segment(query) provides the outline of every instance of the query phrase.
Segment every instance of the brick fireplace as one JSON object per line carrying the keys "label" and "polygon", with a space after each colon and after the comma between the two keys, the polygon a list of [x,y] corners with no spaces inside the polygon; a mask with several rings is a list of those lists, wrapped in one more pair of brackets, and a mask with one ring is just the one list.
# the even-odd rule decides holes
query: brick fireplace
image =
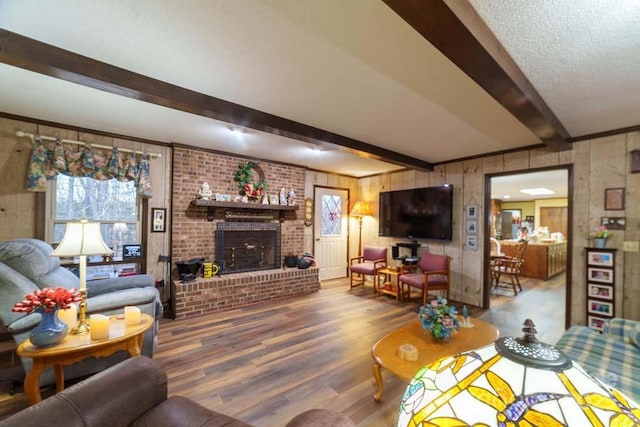
{"label": "brick fireplace", "polygon": [[230,222],[217,222],[216,227],[216,240],[215,245],[216,261],[220,270],[220,274],[227,274],[272,269],[279,268],[281,264],[281,250],[280,223]]}
{"label": "brick fireplace", "polygon": [[[233,196],[238,194],[237,183],[232,180],[238,164],[248,159],[188,147],[175,146],[173,152],[172,241],[171,249],[174,293],[174,317],[181,318],[282,298],[314,292],[320,288],[317,270],[281,269],[283,254],[291,253],[300,254],[304,250],[304,227],[301,209],[274,214],[272,219],[259,222],[227,221],[224,208],[212,211],[192,203],[204,181],[208,182],[213,193],[226,194]],[[300,204],[304,201],[305,170],[296,166],[263,161],[259,161],[269,187],[267,195],[276,195],[281,188],[293,188]],[[182,284],[176,280],[175,262],[204,257],[206,262],[217,262],[225,274]],[[244,227],[253,227],[258,234],[277,232],[276,241],[271,250],[260,240],[245,233]],[[228,244],[226,233],[238,231],[237,241]],[[224,243],[219,247],[218,233],[221,229],[225,233]]]}

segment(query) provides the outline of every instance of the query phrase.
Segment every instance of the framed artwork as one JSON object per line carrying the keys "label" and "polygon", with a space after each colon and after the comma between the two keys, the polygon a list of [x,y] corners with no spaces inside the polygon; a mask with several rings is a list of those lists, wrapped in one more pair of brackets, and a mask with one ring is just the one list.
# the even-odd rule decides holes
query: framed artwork
{"label": "framed artwork", "polygon": [[601,225],[606,227],[611,230],[624,230],[625,228],[626,222],[625,217],[601,217]]}
{"label": "framed artwork", "polygon": [[134,258],[138,258],[142,256],[142,245],[140,244],[127,244],[123,245],[123,259]]}
{"label": "framed artwork", "polygon": [[479,216],[479,207],[476,203],[471,205],[467,205],[466,210],[466,217],[469,219],[477,219]]}
{"label": "framed artwork", "polygon": [[614,257],[612,252],[608,252],[588,251],[587,262],[588,265],[606,267],[612,267],[614,264]]}
{"label": "framed artwork", "polygon": [[151,208],[151,213],[152,223],[151,232],[166,232],[166,208]]}
{"label": "framed artwork", "polygon": [[614,283],[614,274],[613,270],[607,269],[588,267],[588,280],[594,282],[607,283],[611,284]]}
{"label": "framed artwork", "polygon": [[478,234],[477,233],[478,224],[476,220],[467,220],[466,223],[466,233],[470,235],[474,234]]}
{"label": "framed artwork", "polygon": [[588,312],[591,313],[609,317],[613,317],[613,303],[609,302],[600,301],[588,299]]}
{"label": "framed artwork", "polygon": [[624,188],[610,188],[605,190],[605,210],[624,210],[625,206],[625,199]]}
{"label": "framed artwork", "polygon": [[588,327],[599,331],[603,331],[605,323],[606,320],[598,317],[592,316],[587,316]]}
{"label": "framed artwork", "polygon": [[604,285],[589,283],[588,286],[588,295],[589,297],[605,299],[609,300],[613,300],[613,287],[608,285]]}
{"label": "framed artwork", "polygon": [[467,236],[466,239],[466,248],[470,250],[477,250],[478,248],[478,240],[477,236],[473,235],[475,236]]}

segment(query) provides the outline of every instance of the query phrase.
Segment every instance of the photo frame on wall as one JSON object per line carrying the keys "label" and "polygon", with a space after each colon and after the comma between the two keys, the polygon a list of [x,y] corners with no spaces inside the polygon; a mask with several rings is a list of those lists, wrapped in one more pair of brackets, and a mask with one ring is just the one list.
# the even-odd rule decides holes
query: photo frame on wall
{"label": "photo frame on wall", "polygon": [[471,219],[477,219],[479,216],[479,205],[476,204],[466,205],[466,218]]}
{"label": "photo frame on wall", "polygon": [[474,236],[467,236],[466,239],[466,248],[470,250],[477,250],[478,248],[478,240],[477,236],[473,235]]}
{"label": "photo frame on wall", "polygon": [[478,222],[475,220],[467,220],[466,223],[466,233],[469,235],[474,235],[478,233]]}
{"label": "photo frame on wall", "polygon": [[166,230],[166,208],[151,208],[151,232],[159,232],[164,233]]}
{"label": "photo frame on wall", "polygon": [[604,329],[605,323],[605,319],[593,316],[587,316],[588,327],[599,331],[603,331]]}
{"label": "photo frame on wall", "polygon": [[592,283],[588,283],[588,297],[599,298],[609,300],[613,300],[613,287],[608,285],[601,285]]}
{"label": "photo frame on wall", "polygon": [[626,221],[625,217],[601,217],[601,225],[606,227],[611,230],[624,230],[626,225]]}
{"label": "photo frame on wall", "polygon": [[605,190],[605,203],[604,210],[624,210],[625,206],[625,197],[624,188],[609,188]]}
{"label": "photo frame on wall", "polygon": [[588,302],[588,312],[590,313],[597,314],[602,316],[613,317],[613,303],[610,302],[600,301],[589,299]]}
{"label": "photo frame on wall", "polygon": [[611,284],[614,283],[614,270],[607,269],[588,267],[588,280],[594,282],[607,283]]}
{"label": "photo frame on wall", "polygon": [[587,258],[587,264],[592,266],[607,267],[612,267],[614,264],[614,257],[613,253],[609,252],[589,251]]}

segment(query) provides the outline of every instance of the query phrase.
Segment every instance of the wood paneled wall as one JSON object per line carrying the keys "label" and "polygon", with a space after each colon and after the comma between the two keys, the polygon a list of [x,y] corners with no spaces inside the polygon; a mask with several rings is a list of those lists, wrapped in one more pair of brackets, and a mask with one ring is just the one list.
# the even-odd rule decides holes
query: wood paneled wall
{"label": "wood paneled wall", "polygon": [[[616,271],[623,272],[616,279],[616,295],[620,296],[615,302],[617,313],[626,318],[640,320],[640,252],[622,252],[623,241],[640,241],[640,174],[630,174],[631,150],[640,149],[640,131],[624,134],[575,143],[570,151],[556,153],[544,148],[523,151],[440,165],[430,172],[405,171],[360,179],[360,192],[362,197],[373,201],[377,211],[378,192],[438,185],[445,183],[454,185],[454,236],[452,242],[422,241],[421,251],[447,254],[452,257],[453,282],[451,292],[452,299],[474,305],[481,305],[482,301],[484,277],[484,245],[474,251],[465,249],[463,240],[464,230],[464,206],[471,204],[481,204],[481,217],[488,222],[491,206],[484,206],[485,175],[504,172],[520,172],[538,168],[568,165],[573,165],[573,219],[570,231],[572,240],[571,252],[570,297],[571,324],[585,324],[586,285],[584,248],[590,245],[589,232],[598,226],[602,216],[626,216],[627,229],[623,231],[614,231],[607,247],[617,248]],[[625,211],[604,211],[604,192],[605,188],[625,188]],[[370,221],[363,229],[363,242],[367,243],[391,246],[400,239],[378,237],[378,221]],[[483,226],[480,230],[480,240],[486,238]]]}

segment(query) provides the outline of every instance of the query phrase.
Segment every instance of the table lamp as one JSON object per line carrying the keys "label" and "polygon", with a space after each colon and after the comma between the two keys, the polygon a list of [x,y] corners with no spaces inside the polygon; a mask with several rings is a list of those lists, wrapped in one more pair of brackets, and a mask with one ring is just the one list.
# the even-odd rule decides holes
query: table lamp
{"label": "table lamp", "polygon": [[369,203],[364,201],[357,201],[353,207],[350,215],[358,218],[359,222],[359,229],[358,252],[358,256],[361,256],[362,252],[361,253],[362,247],[362,229],[363,217],[372,215],[372,212]]}
{"label": "table lamp", "polygon": [[74,334],[81,334],[89,332],[89,324],[86,318],[86,300],[87,296],[86,287],[86,270],[87,256],[94,255],[111,255],[113,252],[105,243],[102,238],[100,230],[100,224],[96,222],[89,222],[85,219],[78,222],[67,222],[65,234],[61,242],[50,255],[58,257],[79,257],[79,290],[81,294],[81,298],[78,325],[70,332]]}
{"label": "table lamp", "polygon": [[581,426],[636,425],[640,422],[640,408],[636,402],[585,372],[577,363],[573,362],[561,351],[550,345],[536,341],[534,323],[527,319],[524,325],[522,338],[507,337],[481,348],[443,358],[421,369],[410,383],[402,398],[397,426],[447,425],[546,426]]}

